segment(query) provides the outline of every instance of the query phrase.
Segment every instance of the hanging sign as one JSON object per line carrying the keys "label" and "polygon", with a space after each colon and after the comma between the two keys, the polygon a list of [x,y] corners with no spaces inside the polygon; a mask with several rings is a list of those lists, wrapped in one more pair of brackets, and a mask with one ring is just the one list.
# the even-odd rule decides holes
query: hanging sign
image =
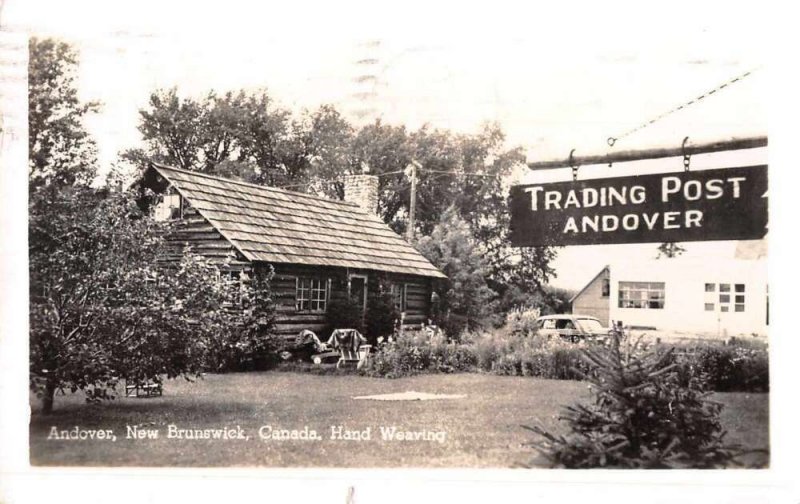
{"label": "hanging sign", "polygon": [[511,245],[518,246],[574,245],[760,239],[767,233],[767,165],[755,166],[565,182],[512,186],[510,196],[511,228]]}

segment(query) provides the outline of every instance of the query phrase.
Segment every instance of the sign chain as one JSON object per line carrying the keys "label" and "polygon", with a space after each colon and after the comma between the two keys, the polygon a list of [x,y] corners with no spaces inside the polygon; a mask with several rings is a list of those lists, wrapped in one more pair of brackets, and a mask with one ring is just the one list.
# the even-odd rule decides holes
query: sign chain
{"label": "sign chain", "polygon": [[578,167],[574,162],[574,155],[575,149],[570,150],[569,159],[569,164],[572,171],[572,177],[573,181],[577,181],[578,171]]}
{"label": "sign chain", "polygon": [[759,68],[748,71],[742,74],[691,100],[665,112],[643,123],[638,126],[619,135],[608,137],[607,142],[609,146],[613,147],[617,141],[643,129],[665,117],[684,109],[722,90],[728,86],[744,79],[749,76]]}
{"label": "sign chain", "polygon": [[684,171],[688,172],[690,168],[690,159],[691,155],[686,153],[686,145],[689,138],[690,137],[686,136],[682,142],[683,160]]}

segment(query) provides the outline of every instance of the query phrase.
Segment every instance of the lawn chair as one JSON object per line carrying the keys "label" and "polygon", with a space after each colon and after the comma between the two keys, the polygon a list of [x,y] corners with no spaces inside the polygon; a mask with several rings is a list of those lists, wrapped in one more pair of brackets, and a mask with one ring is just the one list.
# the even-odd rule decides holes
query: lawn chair
{"label": "lawn chair", "polygon": [[163,392],[163,385],[159,382],[148,380],[131,380],[125,379],[125,389],[126,397],[151,397],[162,396]]}
{"label": "lawn chair", "polygon": [[340,356],[340,351],[335,351],[330,349],[328,344],[321,342],[316,334],[308,329],[304,329],[297,336],[295,342],[295,348],[296,356],[300,356],[302,360],[307,357],[316,365],[321,365],[326,361],[331,362]]}
{"label": "lawn chair", "polygon": [[356,369],[360,369],[366,361],[371,350],[371,345],[364,344],[367,340],[356,329],[337,329],[333,331],[327,343],[328,346],[339,351],[340,356],[336,366],[338,368],[354,365]]}

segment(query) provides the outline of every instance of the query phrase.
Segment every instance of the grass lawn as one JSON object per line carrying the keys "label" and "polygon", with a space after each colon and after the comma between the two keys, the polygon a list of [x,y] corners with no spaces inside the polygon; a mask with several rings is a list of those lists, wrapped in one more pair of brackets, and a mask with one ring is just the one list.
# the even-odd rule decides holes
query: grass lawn
{"label": "grass lawn", "polygon": [[[408,467],[509,467],[532,460],[536,452],[524,445],[534,435],[520,426],[537,422],[552,430],[561,427],[555,417],[563,405],[590,397],[586,383],[476,374],[426,375],[393,380],[344,375],[317,375],[289,372],[264,372],[206,376],[194,383],[174,379],[165,384],[163,398],[123,398],[99,405],[85,405],[82,394],[56,396],[55,411],[50,417],[41,415],[35,402],[30,429],[30,458],[33,465],[145,466]],[[730,441],[752,448],[768,448],[768,394],[725,393],[713,397],[726,405],[722,418]],[[248,440],[168,439],[168,424],[187,429],[242,428]],[[409,391],[467,395],[460,399],[423,401],[387,401],[353,400],[353,396]],[[380,426],[410,430],[446,431],[445,441],[382,441]],[[47,440],[52,427],[59,429],[112,429],[117,440]],[[267,424],[276,429],[315,429],[323,440],[260,440],[259,429]],[[359,431],[371,428],[371,441],[330,440],[331,425]],[[157,439],[126,439],[127,425],[159,430]],[[766,455],[749,458],[751,465],[765,465]]]}

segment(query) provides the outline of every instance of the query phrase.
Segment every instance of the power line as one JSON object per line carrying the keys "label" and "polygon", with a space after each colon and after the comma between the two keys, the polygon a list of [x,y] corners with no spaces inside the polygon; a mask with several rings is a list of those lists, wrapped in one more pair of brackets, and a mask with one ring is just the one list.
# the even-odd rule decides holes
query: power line
{"label": "power line", "polygon": [[451,175],[466,176],[490,177],[494,177],[498,175],[492,174],[472,173],[462,172],[446,171],[426,170],[422,170],[428,173],[451,174]]}
{"label": "power line", "polygon": [[[343,176],[329,179],[322,179],[301,183],[290,184],[278,186],[271,186],[279,189],[284,189],[290,187],[303,187],[319,183],[339,182],[343,182]],[[376,174],[372,174],[377,177],[380,177],[399,174],[404,173],[404,169]]]}
{"label": "power line", "polygon": [[[307,182],[273,186],[272,187],[280,189],[284,189],[292,187],[304,187],[315,184],[322,183],[341,182],[344,180],[344,176],[327,179],[321,179]],[[424,173],[463,176],[490,177],[496,177],[497,175],[492,174],[472,173],[451,171],[433,170],[427,170],[423,168],[419,170],[420,174]],[[405,170],[396,170],[388,172],[373,174],[371,174],[377,177],[381,177],[400,174],[405,172]]]}

